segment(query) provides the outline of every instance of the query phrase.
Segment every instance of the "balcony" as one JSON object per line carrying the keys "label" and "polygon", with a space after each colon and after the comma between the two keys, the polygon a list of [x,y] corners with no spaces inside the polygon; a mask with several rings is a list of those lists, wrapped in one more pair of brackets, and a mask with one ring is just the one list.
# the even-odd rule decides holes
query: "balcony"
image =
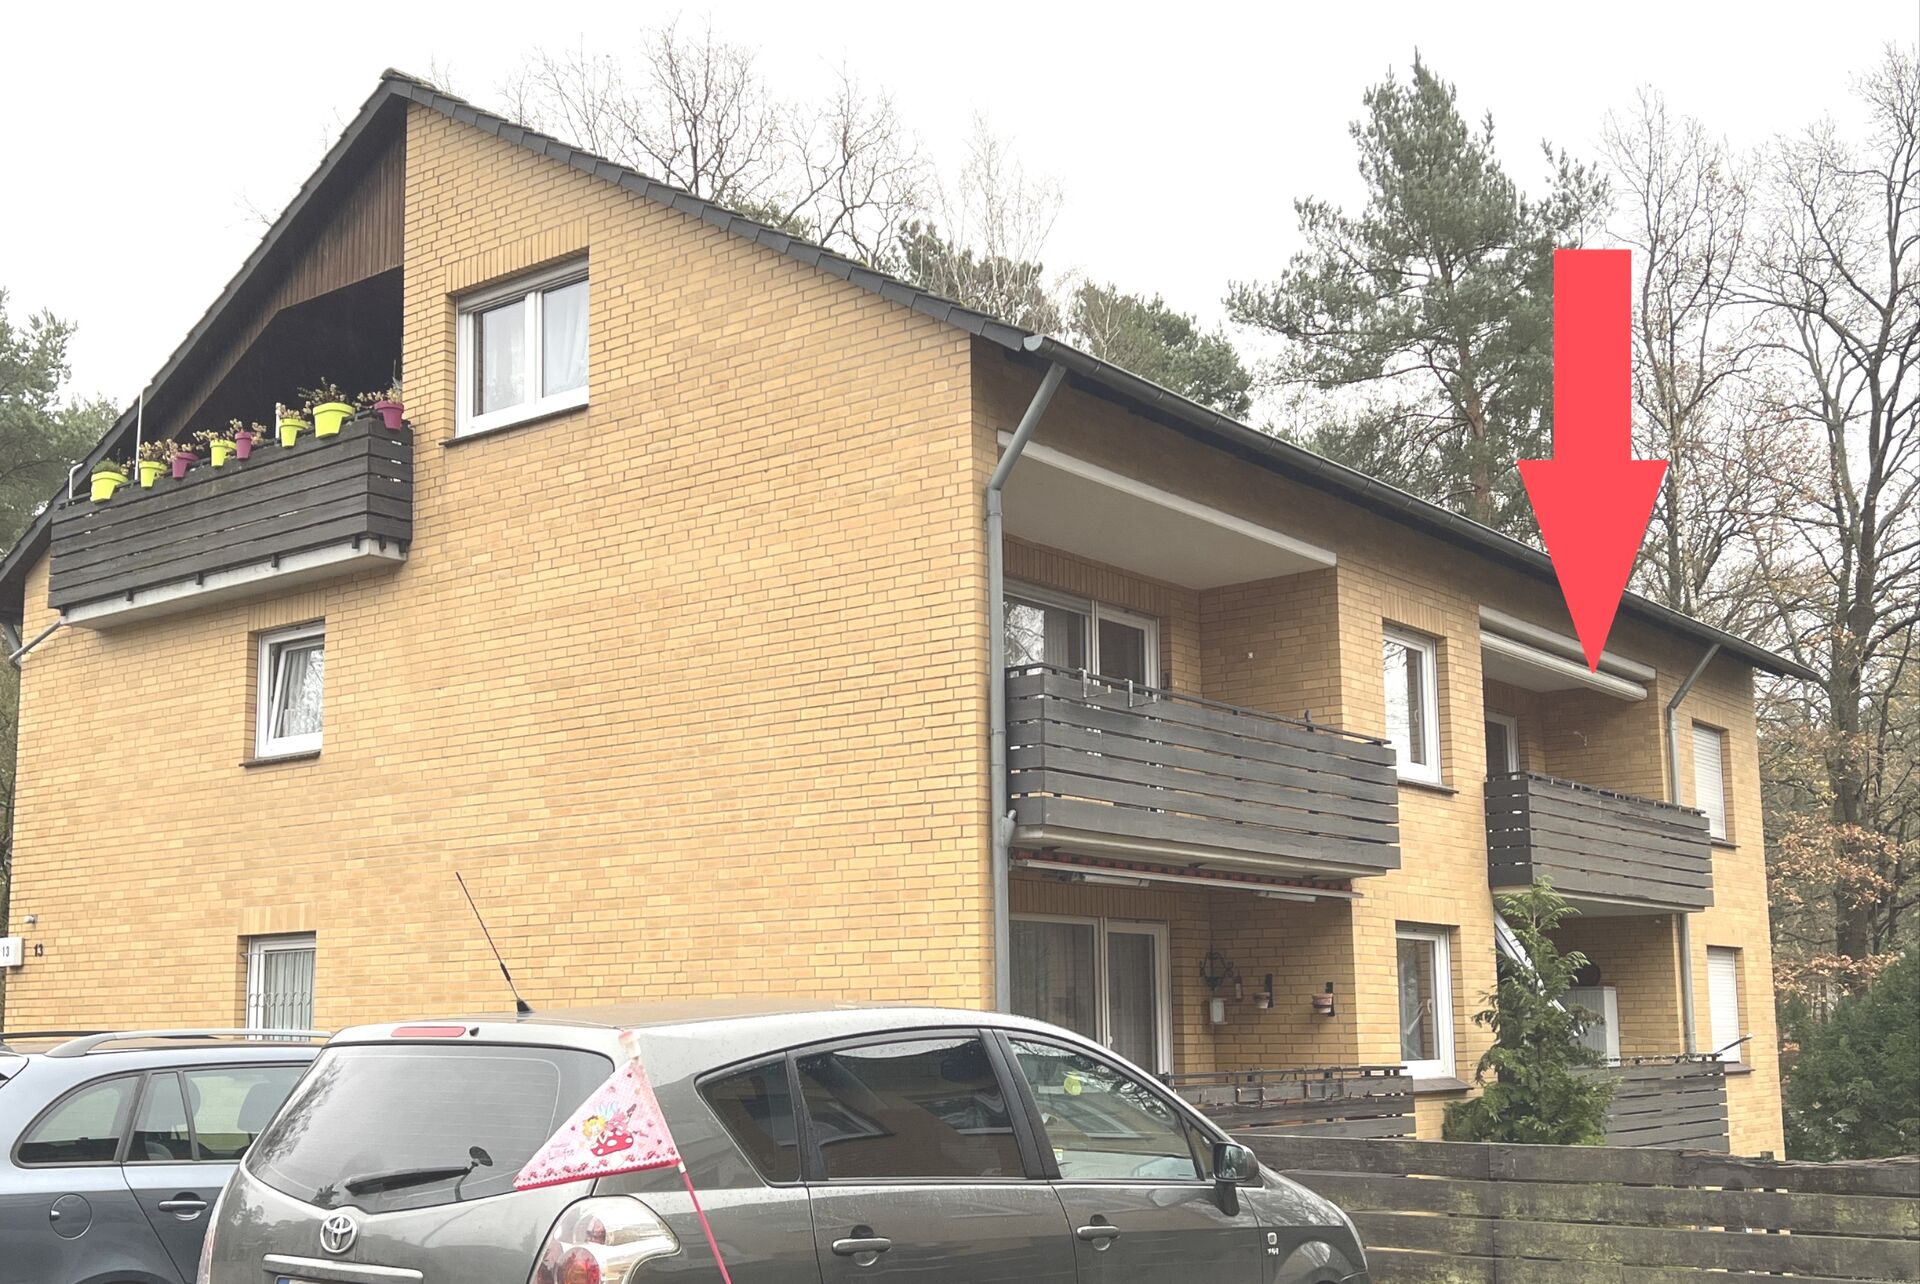
{"label": "balcony", "polygon": [[233,460],[218,471],[202,464],[180,482],[165,478],[149,491],[128,487],[106,503],[67,502],[53,516],[48,602],[71,624],[100,630],[217,601],[258,596],[403,560],[411,538],[412,434],[357,420],[329,439],[304,438],[292,449],[262,443],[248,461]]}
{"label": "balcony", "polygon": [[1106,682],[1077,672],[1032,665],[1007,676],[1009,795],[1015,821],[1014,846],[1177,862],[1192,866],[1336,879],[1375,874],[1398,867],[1396,784],[1392,749],[1378,740],[1166,691]]}
{"label": "balcony", "polygon": [[1584,913],[1667,913],[1700,910],[1712,904],[1711,849],[1706,816],[1696,810],[1531,773],[1518,772],[1491,776],[1485,785],[1490,885],[1497,891],[1518,891],[1543,878]]}

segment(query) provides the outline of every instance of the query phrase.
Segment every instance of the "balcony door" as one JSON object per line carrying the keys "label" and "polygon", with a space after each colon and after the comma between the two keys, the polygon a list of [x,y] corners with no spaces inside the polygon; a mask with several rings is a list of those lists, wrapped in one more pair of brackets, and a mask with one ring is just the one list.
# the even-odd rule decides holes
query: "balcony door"
{"label": "balcony door", "polygon": [[1488,712],[1485,717],[1487,756],[1487,769],[1489,776],[1516,773],[1519,769],[1519,740],[1517,719],[1509,715]]}
{"label": "balcony door", "polygon": [[1011,588],[1006,596],[1005,631],[1007,664],[1011,667],[1042,664],[1070,670],[1085,670],[1114,683],[1158,686],[1157,620],[1100,603],[1024,586]]}
{"label": "balcony door", "polygon": [[1170,982],[1167,927],[1164,923],[1042,915],[1015,915],[1012,925],[1012,1011],[1069,1028],[1099,1043],[1146,1070],[1162,1072],[1171,1068]]}

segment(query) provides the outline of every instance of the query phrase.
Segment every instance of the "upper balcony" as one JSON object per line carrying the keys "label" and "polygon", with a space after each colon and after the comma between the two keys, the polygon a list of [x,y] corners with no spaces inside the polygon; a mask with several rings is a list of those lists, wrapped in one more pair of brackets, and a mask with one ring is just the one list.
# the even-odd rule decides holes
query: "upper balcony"
{"label": "upper balcony", "polygon": [[48,601],[72,625],[102,629],[219,600],[256,596],[403,560],[412,535],[412,432],[365,419],[348,422],[336,437],[306,437],[292,448],[262,443],[247,461],[231,460],[218,470],[202,465],[179,481],[164,480],[148,491],[131,485],[103,504],[84,498],[63,504],[53,516]]}
{"label": "upper balcony", "polygon": [[1376,739],[1144,686],[1117,683],[1055,667],[1031,664],[1008,672],[1009,789],[1017,846],[1178,861],[1188,865],[1337,879],[1381,873],[1399,866],[1394,751]]}
{"label": "upper balcony", "polygon": [[1509,772],[1488,777],[1486,799],[1490,885],[1497,891],[1520,891],[1542,877],[1585,913],[1667,913],[1700,910],[1712,904],[1711,848],[1706,815],[1693,809],[1528,772]]}

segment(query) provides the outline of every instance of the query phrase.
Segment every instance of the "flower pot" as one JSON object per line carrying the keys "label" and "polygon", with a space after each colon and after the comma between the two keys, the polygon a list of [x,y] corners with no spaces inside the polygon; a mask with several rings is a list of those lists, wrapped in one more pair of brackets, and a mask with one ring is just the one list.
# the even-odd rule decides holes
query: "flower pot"
{"label": "flower pot", "polygon": [[350,404],[342,402],[325,402],[311,408],[316,437],[326,437],[337,435],[345,421],[353,414],[353,408]]}
{"label": "flower pot", "polygon": [[216,439],[210,443],[210,454],[212,466],[217,469],[223,467],[234,454],[236,447],[236,442]]}
{"label": "flower pot", "polygon": [[282,447],[291,447],[295,445],[301,432],[306,426],[305,420],[297,418],[284,418],[279,421],[278,430],[279,440]]}
{"label": "flower pot", "polygon": [[127,483],[128,479],[126,474],[119,472],[94,472],[91,476],[91,484],[90,497],[93,502],[103,502],[111,498],[118,489]]}
{"label": "flower pot", "polygon": [[171,465],[171,475],[174,480],[181,480],[185,478],[189,469],[193,463],[197,462],[197,456],[190,452],[178,452],[172,456]]}
{"label": "flower pot", "polygon": [[151,488],[168,466],[164,461],[143,459],[138,462],[139,483],[142,488]]}
{"label": "flower pot", "polygon": [[380,417],[386,428],[393,431],[402,429],[404,406],[401,402],[383,399],[375,403],[373,409]]}
{"label": "flower pot", "polygon": [[249,432],[237,433],[234,442],[234,450],[236,458],[243,461],[249,459],[254,442],[253,435]]}

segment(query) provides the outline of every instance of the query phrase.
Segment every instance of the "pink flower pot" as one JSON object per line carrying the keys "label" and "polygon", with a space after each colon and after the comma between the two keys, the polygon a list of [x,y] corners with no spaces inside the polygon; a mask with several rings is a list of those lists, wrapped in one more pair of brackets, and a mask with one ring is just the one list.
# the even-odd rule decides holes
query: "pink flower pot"
{"label": "pink flower pot", "polygon": [[404,404],[397,402],[383,399],[375,403],[373,408],[380,416],[386,428],[393,431],[399,431],[403,425]]}
{"label": "pink flower pot", "polygon": [[234,436],[236,459],[243,460],[249,459],[253,443],[253,438],[251,432],[240,432]]}
{"label": "pink flower pot", "polygon": [[189,452],[183,452],[172,455],[171,475],[174,480],[180,480],[185,478],[190,467],[197,460],[197,456]]}

